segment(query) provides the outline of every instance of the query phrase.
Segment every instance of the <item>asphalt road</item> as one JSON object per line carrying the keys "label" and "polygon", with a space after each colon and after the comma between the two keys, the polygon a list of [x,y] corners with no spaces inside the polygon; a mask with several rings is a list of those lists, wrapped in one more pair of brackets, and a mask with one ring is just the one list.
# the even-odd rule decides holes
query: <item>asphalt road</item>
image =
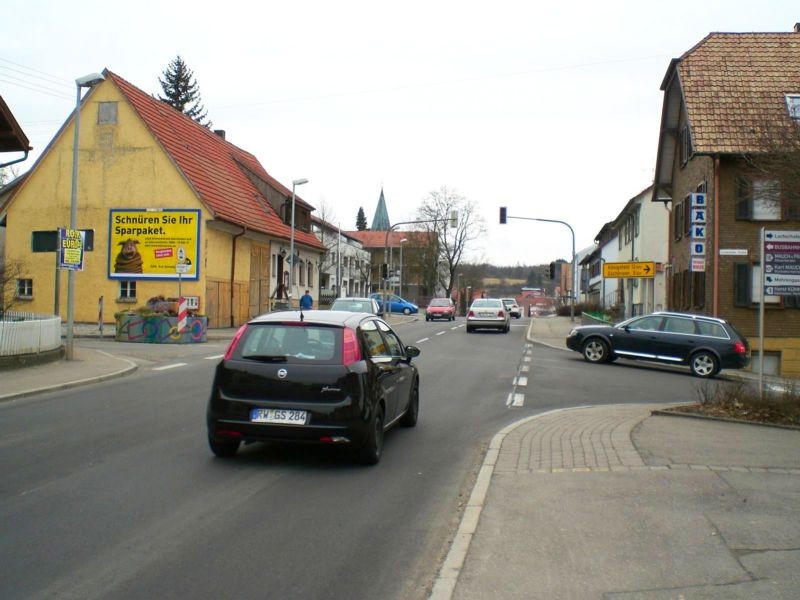
{"label": "asphalt road", "polygon": [[542,411],[569,406],[626,402],[670,402],[693,399],[695,382],[687,374],[629,365],[589,365],[577,354],[526,344],[527,319],[513,320],[511,333],[465,333],[463,322],[413,322],[396,327],[405,343],[419,345],[423,354],[415,361],[421,372],[421,409],[418,427],[389,432],[381,464],[371,468],[354,465],[346,453],[325,447],[254,445],[242,449],[234,461],[215,459],[206,446],[204,412],[215,364],[224,344],[174,348],[97,341],[105,350],[131,357],[141,365],[136,374],[120,380],[43,395],[0,407],[3,434],[0,443],[0,594],[1,598],[425,598],[458,524],[461,510],[491,436],[507,424]]}

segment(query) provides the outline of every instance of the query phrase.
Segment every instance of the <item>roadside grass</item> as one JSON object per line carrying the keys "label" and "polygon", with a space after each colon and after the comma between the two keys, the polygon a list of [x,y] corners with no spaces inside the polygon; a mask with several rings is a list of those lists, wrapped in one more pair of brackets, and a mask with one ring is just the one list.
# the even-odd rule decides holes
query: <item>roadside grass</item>
{"label": "roadside grass", "polygon": [[800,426],[800,387],[796,381],[787,380],[777,385],[773,384],[767,387],[762,398],[756,383],[738,380],[734,381],[705,381],[695,386],[698,403],[674,408],[675,412],[690,412],[715,417],[774,424]]}

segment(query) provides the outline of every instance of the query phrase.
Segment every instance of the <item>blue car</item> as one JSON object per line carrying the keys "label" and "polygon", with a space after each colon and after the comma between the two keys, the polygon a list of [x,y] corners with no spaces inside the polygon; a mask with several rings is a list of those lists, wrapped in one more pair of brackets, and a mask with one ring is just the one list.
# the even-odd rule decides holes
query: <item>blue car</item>
{"label": "blue car", "polygon": [[[389,308],[389,312],[394,313],[401,313],[406,315],[418,313],[418,306],[394,294],[387,294]],[[378,302],[379,308],[383,311],[383,293],[373,293],[370,297]]]}

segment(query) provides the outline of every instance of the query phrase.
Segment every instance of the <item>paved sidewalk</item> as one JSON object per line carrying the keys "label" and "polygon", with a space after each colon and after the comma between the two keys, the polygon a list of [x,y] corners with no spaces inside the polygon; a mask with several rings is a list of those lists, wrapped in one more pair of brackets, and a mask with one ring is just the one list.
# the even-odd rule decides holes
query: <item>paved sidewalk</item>
{"label": "paved sidewalk", "polygon": [[499,432],[492,442],[456,536],[431,595],[431,599],[514,599],[591,598],[634,599],[701,598],[705,599],[796,598],[800,583],[800,431],[666,416],[651,416],[651,405],[623,405],[559,410],[523,420]]}

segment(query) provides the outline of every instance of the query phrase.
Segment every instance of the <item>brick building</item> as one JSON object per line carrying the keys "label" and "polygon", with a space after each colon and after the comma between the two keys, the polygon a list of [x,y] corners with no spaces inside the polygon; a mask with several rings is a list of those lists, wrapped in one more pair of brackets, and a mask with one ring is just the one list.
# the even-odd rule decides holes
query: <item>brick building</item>
{"label": "brick building", "polygon": [[[664,95],[653,201],[665,203],[670,210],[668,244],[667,303],[670,309],[690,311],[727,318],[750,339],[757,365],[759,303],[761,298],[760,233],[763,226],[768,230],[800,230],[798,190],[784,184],[776,174],[758,168],[758,158],[771,154],[778,139],[800,139],[800,25],[791,33],[712,33],[670,64],[662,83]],[[797,297],[766,296],[764,339],[765,373],[800,376],[800,304]]]}

